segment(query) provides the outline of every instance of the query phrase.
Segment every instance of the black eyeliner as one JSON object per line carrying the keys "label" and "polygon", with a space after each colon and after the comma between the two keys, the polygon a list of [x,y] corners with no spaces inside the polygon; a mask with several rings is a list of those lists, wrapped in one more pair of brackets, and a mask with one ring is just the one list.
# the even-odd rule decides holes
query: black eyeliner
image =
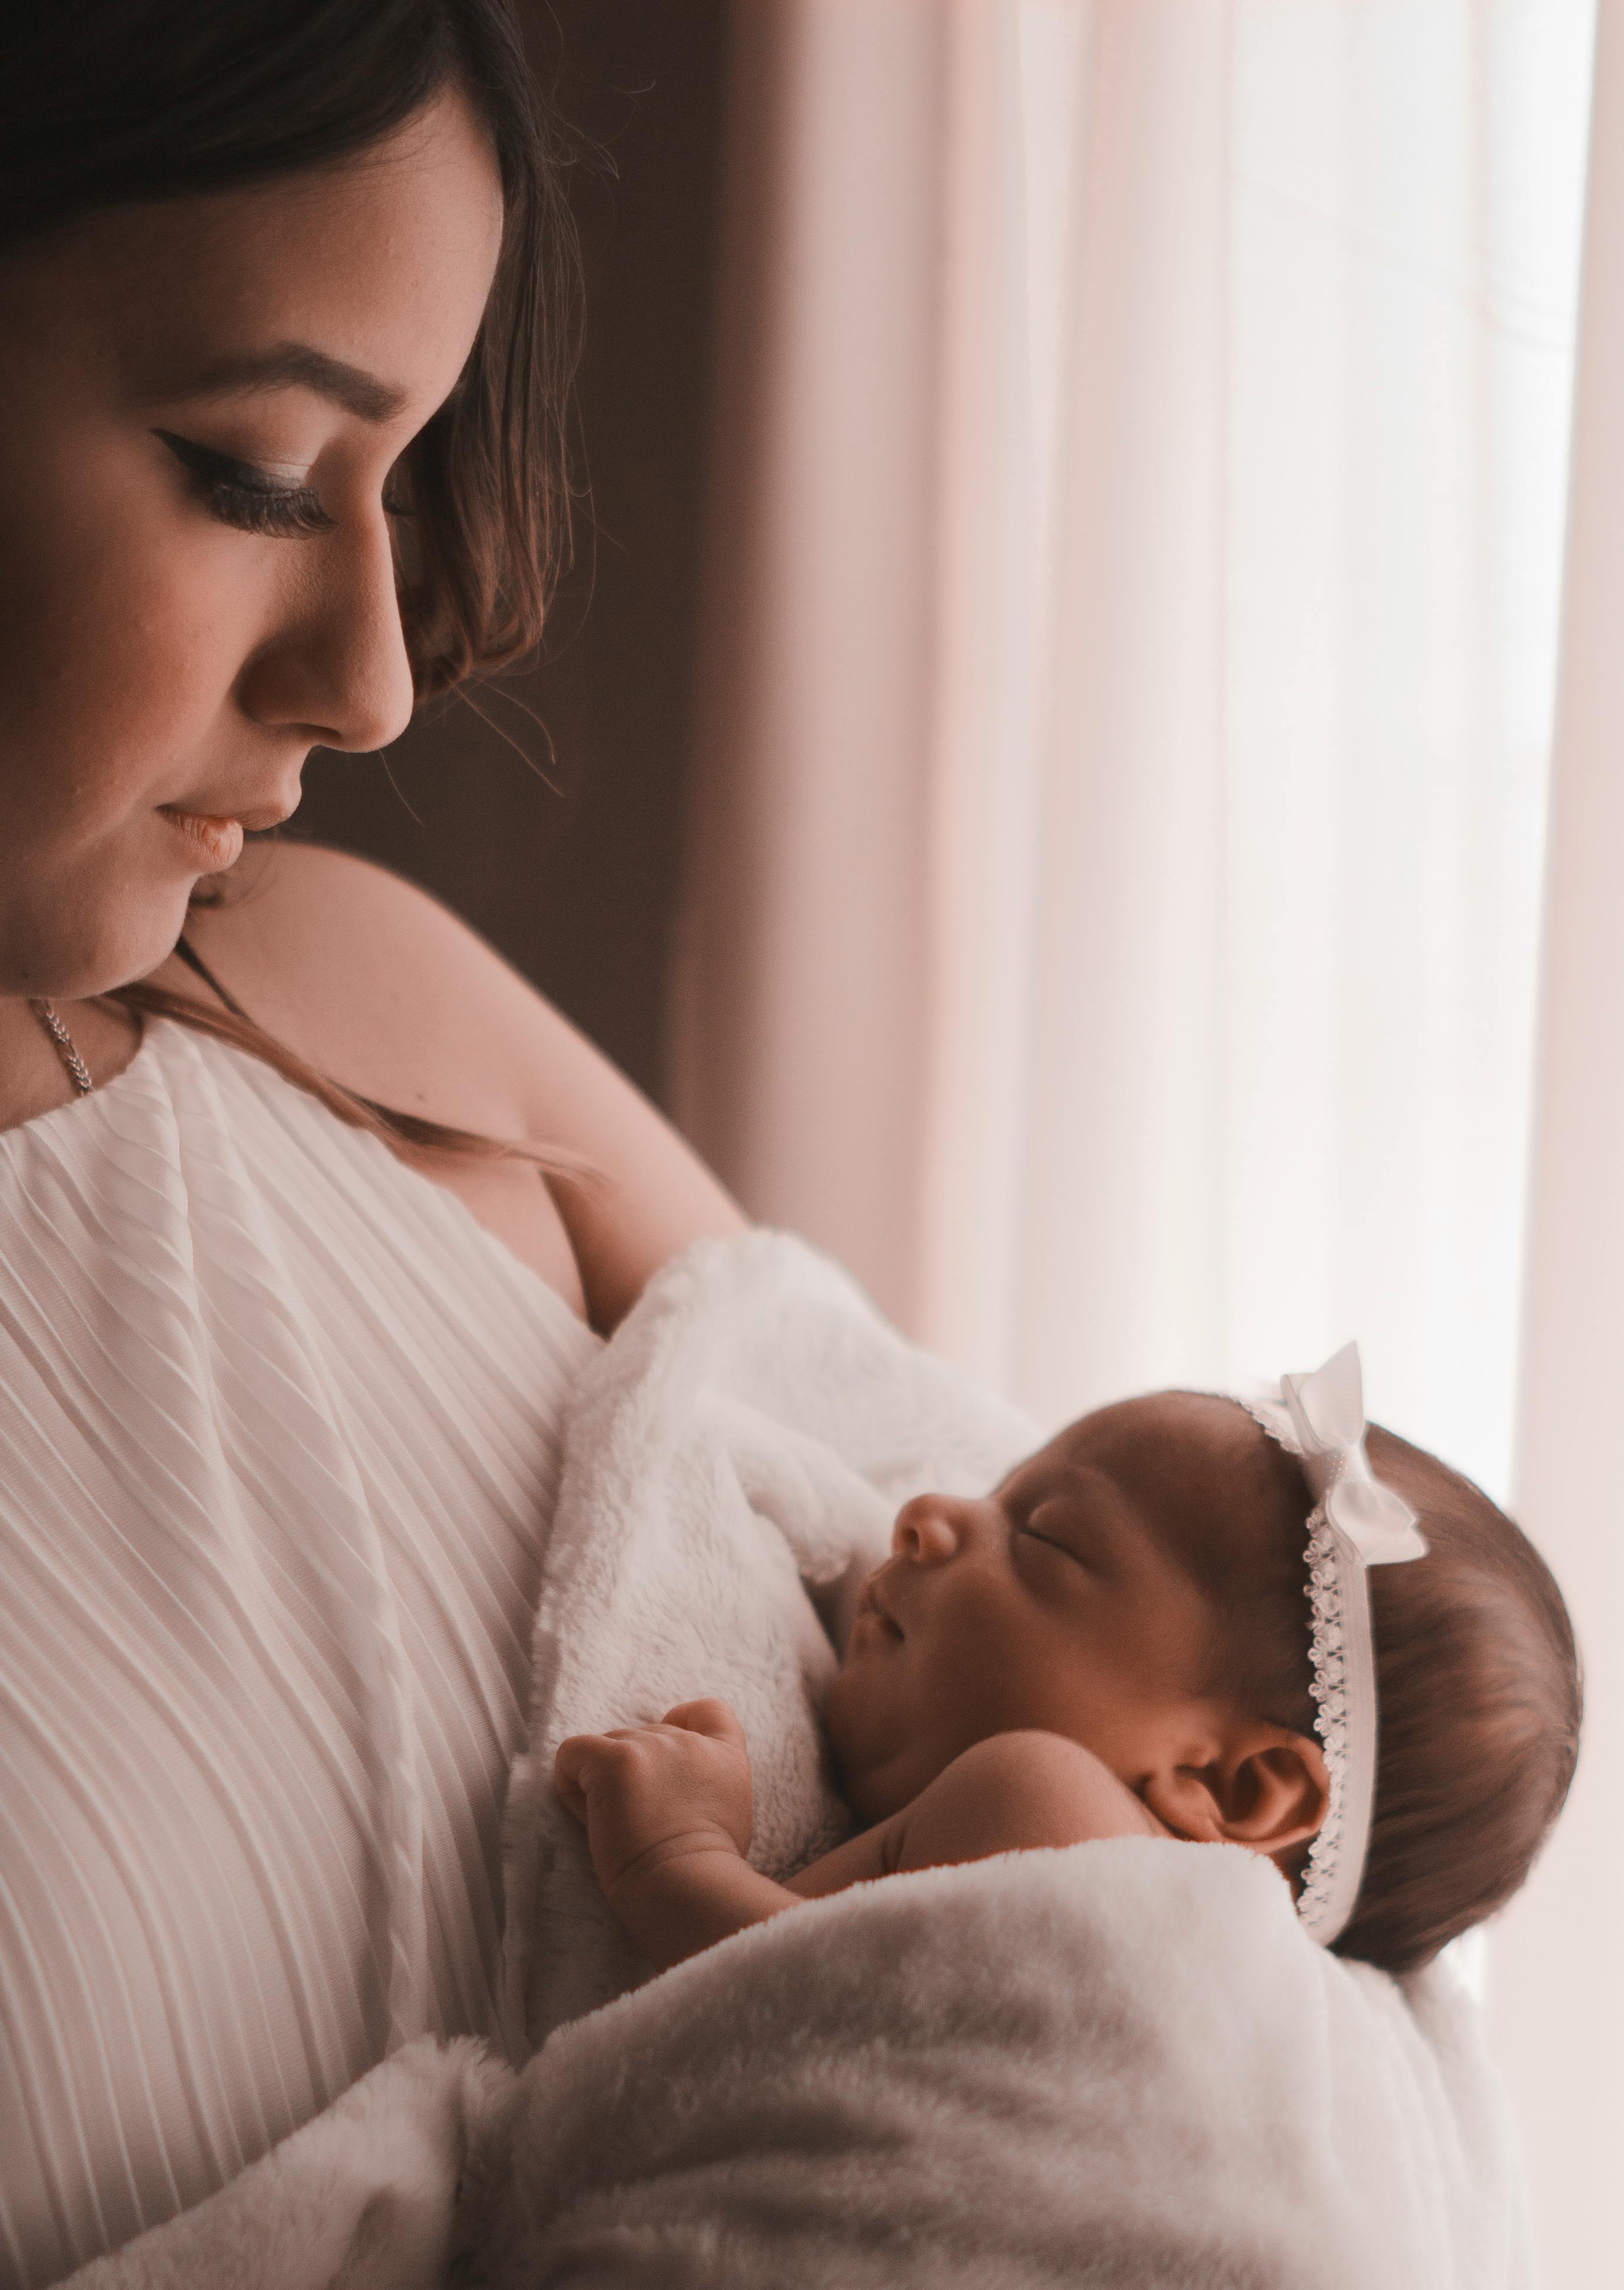
{"label": "black eyeliner", "polygon": [[164,428],[155,428],[152,432],[196,482],[211,511],[223,522],[242,530],[280,537],[309,537],[335,524],[311,486],[282,486],[263,469]]}

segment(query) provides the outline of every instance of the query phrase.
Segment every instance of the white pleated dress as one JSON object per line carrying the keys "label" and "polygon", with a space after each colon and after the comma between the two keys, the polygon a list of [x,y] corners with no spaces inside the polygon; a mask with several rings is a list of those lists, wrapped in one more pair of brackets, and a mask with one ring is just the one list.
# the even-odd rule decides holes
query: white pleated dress
{"label": "white pleated dress", "polygon": [[553,1291],[439,1188],[254,1060],[167,1021],[151,1022],[132,1066],[92,1096],[0,1135],[0,2286],[36,2290],[212,2192],[416,2032],[496,2034],[501,1903],[500,1823],[509,1758],[521,1742],[531,1622],[555,1502],[564,1395],[598,1341]]}

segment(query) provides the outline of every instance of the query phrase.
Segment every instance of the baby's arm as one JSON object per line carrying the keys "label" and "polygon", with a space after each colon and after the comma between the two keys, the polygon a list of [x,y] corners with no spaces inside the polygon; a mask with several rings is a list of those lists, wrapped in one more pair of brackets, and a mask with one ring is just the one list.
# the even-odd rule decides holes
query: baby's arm
{"label": "baby's arm", "polygon": [[[609,1904],[641,1950],[658,1968],[664,1968],[797,1902],[797,1895],[752,1869],[745,1858],[752,1830],[751,1778],[743,1729],[725,1702],[705,1699],[672,1709],[660,1725],[570,1738],[561,1744],[555,1759],[554,1783],[567,1807],[586,1825],[594,1869]],[[880,1871],[876,1857],[874,1867],[853,1870],[845,1881]]]}
{"label": "baby's arm", "polygon": [[1168,1833],[1090,1751],[1056,1735],[1032,1732],[996,1735],[967,1750],[902,1811],[814,1862],[783,1886],[751,1869],[744,1858],[751,1833],[750,1775],[742,1728],[725,1704],[708,1700],[672,1709],[660,1726],[571,1739],[559,1747],[555,1781],[566,1805],[587,1824],[594,1866],[611,1906],[648,1958],[661,1969],[784,1909],[881,1875],[970,1861],[1010,1850],[1063,1846],[1109,1836]]}
{"label": "baby's arm", "polygon": [[1093,1753],[1063,1736],[1036,1730],[994,1734],[960,1754],[918,1797],[886,1823],[886,1870],[898,1872],[964,1862],[1013,1850],[1059,1847],[1118,1836],[1172,1834]]}

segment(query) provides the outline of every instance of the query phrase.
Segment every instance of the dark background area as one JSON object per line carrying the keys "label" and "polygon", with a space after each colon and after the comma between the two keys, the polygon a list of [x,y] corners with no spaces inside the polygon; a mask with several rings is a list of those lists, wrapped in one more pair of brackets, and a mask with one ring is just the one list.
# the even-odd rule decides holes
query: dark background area
{"label": "dark background area", "polygon": [[372,856],[428,889],[467,918],[659,1101],[666,1101],[665,1012],[692,731],[692,699],[726,52],[725,0],[531,0],[532,52],[564,114],[603,154],[572,169],[572,201],[583,242],[587,336],[577,408],[591,496],[580,516],[577,565],[560,595],[540,665],[436,705],[382,756],[312,755],[293,833]]}

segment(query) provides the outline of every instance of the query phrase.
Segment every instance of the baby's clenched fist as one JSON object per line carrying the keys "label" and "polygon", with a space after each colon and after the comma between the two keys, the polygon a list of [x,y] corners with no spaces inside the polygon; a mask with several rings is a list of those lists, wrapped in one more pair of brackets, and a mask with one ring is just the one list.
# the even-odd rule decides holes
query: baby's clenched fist
{"label": "baby's clenched fist", "polygon": [[554,1787],[569,1810],[585,1824],[595,1873],[609,1899],[658,1879],[658,1872],[697,1854],[724,1854],[736,1859],[747,1854],[752,1832],[751,1777],[744,1731],[731,1709],[720,1700],[705,1699],[676,1706],[657,1725],[570,1737],[558,1746],[553,1773]]}

